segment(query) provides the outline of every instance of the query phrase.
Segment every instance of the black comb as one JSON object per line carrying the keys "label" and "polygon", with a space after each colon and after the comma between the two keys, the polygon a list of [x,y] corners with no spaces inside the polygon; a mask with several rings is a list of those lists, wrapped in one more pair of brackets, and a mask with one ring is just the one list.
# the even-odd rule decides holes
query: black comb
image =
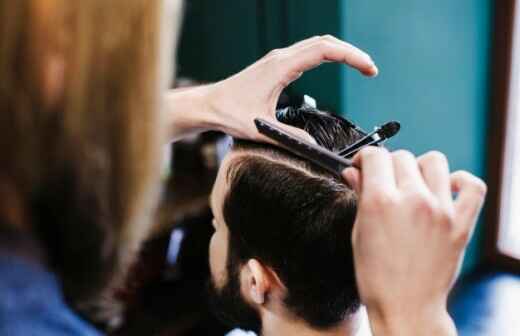
{"label": "black comb", "polygon": [[318,165],[332,173],[341,176],[341,172],[346,168],[353,166],[352,161],[342,157],[329,150],[300,138],[285,131],[275,125],[274,124],[262,119],[255,119],[255,124],[259,132],[267,137],[276,141],[283,145],[287,149],[293,153]]}

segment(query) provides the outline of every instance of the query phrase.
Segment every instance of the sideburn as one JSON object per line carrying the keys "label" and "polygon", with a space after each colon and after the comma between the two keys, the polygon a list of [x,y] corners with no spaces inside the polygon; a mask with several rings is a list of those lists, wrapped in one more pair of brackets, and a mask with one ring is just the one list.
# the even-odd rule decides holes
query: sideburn
{"label": "sideburn", "polygon": [[209,284],[209,296],[211,308],[217,318],[223,323],[231,327],[255,332],[257,335],[261,335],[262,327],[261,319],[259,314],[252,306],[247,303],[241,293],[240,276],[240,271],[242,264],[234,251],[230,236],[230,242],[228,248],[228,259],[226,265],[226,270],[228,275],[228,279],[225,285],[219,289],[212,279]]}

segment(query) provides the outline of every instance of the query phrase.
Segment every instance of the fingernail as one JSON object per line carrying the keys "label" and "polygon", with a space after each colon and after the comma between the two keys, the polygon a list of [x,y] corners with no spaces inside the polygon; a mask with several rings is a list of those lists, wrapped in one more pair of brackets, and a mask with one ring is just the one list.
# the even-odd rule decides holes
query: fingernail
{"label": "fingernail", "polygon": [[376,77],[377,76],[379,71],[378,70],[377,66],[374,64],[372,64],[369,68],[365,68],[367,69],[361,71],[362,74],[366,76],[372,77]]}
{"label": "fingernail", "polygon": [[377,76],[379,71],[378,70],[377,66],[374,64],[373,63],[370,69],[370,73],[372,77],[376,77]]}

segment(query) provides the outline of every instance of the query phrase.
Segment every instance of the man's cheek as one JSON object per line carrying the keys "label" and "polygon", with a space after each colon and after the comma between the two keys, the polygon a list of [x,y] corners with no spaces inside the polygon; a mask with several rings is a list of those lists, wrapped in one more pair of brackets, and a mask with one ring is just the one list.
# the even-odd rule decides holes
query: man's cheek
{"label": "man's cheek", "polygon": [[216,256],[215,255],[215,248],[216,234],[214,233],[211,238],[210,240],[209,249],[209,262],[211,274],[214,279],[215,277],[216,269],[215,260]]}
{"label": "man's cheek", "polygon": [[227,258],[226,243],[222,236],[222,232],[216,231],[213,236],[210,243],[210,268],[212,277],[216,285],[219,287],[226,283],[227,278],[226,269],[226,262]]}

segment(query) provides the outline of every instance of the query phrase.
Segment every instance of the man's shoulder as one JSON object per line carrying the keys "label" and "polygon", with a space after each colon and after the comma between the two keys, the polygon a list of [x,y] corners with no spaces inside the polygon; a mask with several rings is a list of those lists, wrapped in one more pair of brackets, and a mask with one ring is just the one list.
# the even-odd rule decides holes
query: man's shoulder
{"label": "man's shoulder", "polygon": [[36,335],[40,336],[53,335],[67,335],[100,336],[101,334],[75,314],[65,303],[57,280],[53,275],[40,265],[21,258],[3,253],[0,257],[0,335],[16,336],[21,335],[27,336]]}

